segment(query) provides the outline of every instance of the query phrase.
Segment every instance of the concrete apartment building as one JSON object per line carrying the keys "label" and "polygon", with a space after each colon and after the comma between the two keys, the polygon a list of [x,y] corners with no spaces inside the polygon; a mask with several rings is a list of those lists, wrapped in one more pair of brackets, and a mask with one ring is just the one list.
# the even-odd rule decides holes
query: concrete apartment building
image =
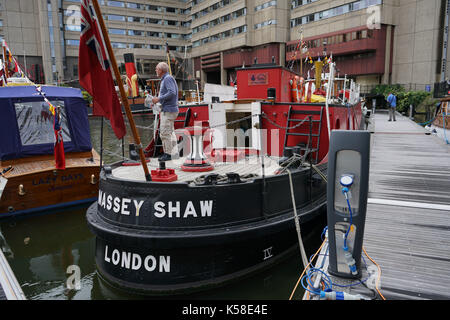
{"label": "concrete apartment building", "polygon": [[[172,56],[177,57],[177,64],[172,67],[175,73],[181,69],[188,72],[176,74],[179,80],[188,74],[203,82],[227,84],[235,79],[235,69],[257,63],[272,63],[289,66],[306,77],[310,65],[304,62],[307,56],[314,58],[332,54],[340,75],[355,78],[360,84],[369,86],[381,83],[399,83],[413,89],[424,89],[441,79],[442,71],[449,54],[445,49],[448,35],[445,31],[448,0],[193,0],[145,0],[117,1],[99,0],[117,60],[123,72],[123,53],[134,53],[139,76],[143,78],[155,77],[154,68],[157,61],[166,60],[165,45],[167,41]],[[0,0],[0,36],[4,37],[12,51],[35,79],[41,76],[48,83],[76,80],[77,72],[79,29],[79,0]],[[301,37],[308,44],[309,52],[302,55],[295,50]],[[192,62],[194,66],[181,65],[182,60]],[[449,78],[449,71],[447,67],[443,77]]]}
{"label": "concrete apartment building", "polygon": [[[0,37],[4,38],[21,65],[25,66],[32,78],[44,83],[69,82],[78,78],[78,57],[80,30],[80,0],[0,0]],[[156,76],[154,70],[158,61],[167,60],[165,47],[167,43],[172,54],[182,60],[186,51],[190,51],[190,3],[186,0],[118,1],[98,0],[109,34],[118,64],[123,74],[125,74],[123,53],[134,53],[138,73],[145,78]]]}

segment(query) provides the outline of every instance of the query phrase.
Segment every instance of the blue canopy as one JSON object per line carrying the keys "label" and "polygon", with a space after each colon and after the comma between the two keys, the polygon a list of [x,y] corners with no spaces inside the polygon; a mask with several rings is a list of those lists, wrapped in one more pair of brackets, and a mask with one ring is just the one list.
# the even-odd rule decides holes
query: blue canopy
{"label": "blue canopy", "polygon": [[[38,93],[34,86],[14,86],[12,87],[0,87],[0,160],[7,160],[37,155],[53,154],[55,140],[53,127],[54,118],[49,109],[48,105]],[[92,149],[86,103],[80,89],[49,86],[42,86],[42,91],[54,106],[60,106],[63,138],[65,153],[88,151]]]}

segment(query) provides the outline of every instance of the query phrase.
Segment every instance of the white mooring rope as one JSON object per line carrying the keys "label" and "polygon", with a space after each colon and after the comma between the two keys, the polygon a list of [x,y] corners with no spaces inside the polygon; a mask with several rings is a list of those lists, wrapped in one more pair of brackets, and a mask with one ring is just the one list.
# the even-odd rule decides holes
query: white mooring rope
{"label": "white mooring rope", "polygon": [[297,213],[293,186],[291,173],[289,169],[285,170],[288,172],[290,185],[291,195],[293,205],[294,213],[294,219],[296,227],[298,238],[301,256],[302,257],[303,265],[306,268],[308,266],[308,262],[302,239],[299,220]]}

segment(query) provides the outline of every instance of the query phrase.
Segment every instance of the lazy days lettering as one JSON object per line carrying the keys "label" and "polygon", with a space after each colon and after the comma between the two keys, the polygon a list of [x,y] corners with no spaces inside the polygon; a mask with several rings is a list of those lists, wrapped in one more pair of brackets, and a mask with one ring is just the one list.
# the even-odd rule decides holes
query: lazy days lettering
{"label": "lazy days lettering", "polygon": [[45,177],[33,179],[31,184],[34,186],[43,186],[48,185],[48,191],[50,192],[60,190],[70,189],[76,185],[74,184],[84,179],[83,173],[77,173],[73,174],[70,174],[57,176],[53,175],[49,175]]}
{"label": "lazy days lettering", "polygon": [[[213,200],[206,200],[197,202],[187,201],[187,203],[182,205],[181,201],[167,201],[169,202],[158,201],[154,202],[152,214],[157,218],[187,218],[191,217],[198,218],[196,217],[202,218],[211,217],[213,206]],[[140,216],[140,211],[146,200],[139,200],[122,197],[122,198],[107,194],[99,189],[98,205],[104,209],[118,214]]]}
{"label": "lazy days lettering", "polygon": [[49,175],[45,178],[33,179],[32,181],[32,185],[36,185],[34,186],[45,184],[51,184],[57,182],[59,178],[61,182],[78,181],[83,179],[84,177],[82,173],[76,173],[78,174],[68,175],[55,176]]}

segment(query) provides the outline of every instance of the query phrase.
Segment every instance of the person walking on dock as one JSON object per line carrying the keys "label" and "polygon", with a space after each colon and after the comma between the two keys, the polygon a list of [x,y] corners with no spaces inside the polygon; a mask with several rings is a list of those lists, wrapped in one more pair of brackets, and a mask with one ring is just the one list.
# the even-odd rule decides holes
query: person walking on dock
{"label": "person walking on dock", "polygon": [[396,121],[396,114],[397,98],[391,91],[387,99],[389,112],[389,120],[387,121]]}
{"label": "person walking on dock", "polygon": [[160,119],[160,137],[162,142],[164,154],[159,159],[159,161],[167,161],[172,160],[172,156],[178,153],[177,147],[177,142],[174,130],[174,122],[178,115],[179,110],[178,107],[178,87],[176,81],[169,73],[169,68],[168,64],[164,62],[159,62],[155,69],[157,76],[161,79],[159,96],[152,99],[153,104],[160,103],[162,107]]}

